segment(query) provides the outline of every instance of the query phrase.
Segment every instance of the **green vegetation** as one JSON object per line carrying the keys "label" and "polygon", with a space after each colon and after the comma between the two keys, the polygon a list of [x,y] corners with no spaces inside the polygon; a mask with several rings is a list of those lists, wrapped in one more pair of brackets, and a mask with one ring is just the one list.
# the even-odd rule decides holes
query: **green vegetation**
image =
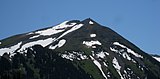
{"label": "green vegetation", "polygon": [[[17,39],[18,41],[18,37],[22,35],[17,35],[13,36],[2,40],[0,41],[4,43],[0,44],[0,48],[1,47],[9,45],[14,44]],[[14,40],[14,41],[13,42],[13,40]]]}
{"label": "green vegetation", "polygon": [[92,61],[88,59],[89,60],[80,61],[79,64],[88,74],[92,75],[94,79],[103,79],[104,78],[101,73],[98,69],[94,64],[93,61]]}

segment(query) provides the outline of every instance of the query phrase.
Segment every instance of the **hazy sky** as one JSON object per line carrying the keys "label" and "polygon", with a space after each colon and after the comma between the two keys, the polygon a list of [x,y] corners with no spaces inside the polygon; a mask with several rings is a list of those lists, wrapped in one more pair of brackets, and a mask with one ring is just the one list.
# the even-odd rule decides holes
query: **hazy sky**
{"label": "hazy sky", "polygon": [[105,26],[108,26],[136,45],[144,51],[148,53],[159,54],[160,54],[160,0],[0,0],[0,39],[3,39],[10,36],[17,34],[23,33],[50,26],[55,25],[62,22],[66,20],[71,20],[75,19],[79,20],[83,20],[89,17],[93,19],[97,22]]}

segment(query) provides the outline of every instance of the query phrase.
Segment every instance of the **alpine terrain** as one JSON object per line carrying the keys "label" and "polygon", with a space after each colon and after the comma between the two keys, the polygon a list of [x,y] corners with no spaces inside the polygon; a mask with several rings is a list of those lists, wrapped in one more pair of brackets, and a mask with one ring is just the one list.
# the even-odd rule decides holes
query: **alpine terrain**
{"label": "alpine terrain", "polygon": [[45,28],[27,33],[17,35],[4,39],[0,40],[0,79],[160,79],[160,62],[150,55],[144,52],[139,48],[133,44],[111,29],[107,27],[101,25],[89,18],[82,21],[76,20],[66,21],[62,23],[55,26]]}

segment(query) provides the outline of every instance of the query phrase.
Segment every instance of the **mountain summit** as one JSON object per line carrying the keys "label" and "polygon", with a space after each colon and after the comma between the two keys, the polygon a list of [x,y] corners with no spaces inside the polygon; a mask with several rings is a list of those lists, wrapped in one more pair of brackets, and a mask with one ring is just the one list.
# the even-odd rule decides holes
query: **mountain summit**
{"label": "mountain summit", "polygon": [[160,79],[160,63],[156,60],[150,55],[144,52],[136,46],[111,29],[107,27],[101,25],[89,18],[82,21],[76,20],[66,21],[55,26],[45,28],[27,33],[17,35],[1,40],[0,41],[0,79],[152,79],[150,78],[156,79]]}

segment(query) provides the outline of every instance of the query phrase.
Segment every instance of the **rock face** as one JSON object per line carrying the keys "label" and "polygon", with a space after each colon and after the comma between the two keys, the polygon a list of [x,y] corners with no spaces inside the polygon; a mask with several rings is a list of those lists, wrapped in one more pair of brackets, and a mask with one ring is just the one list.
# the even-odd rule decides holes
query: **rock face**
{"label": "rock face", "polygon": [[136,46],[111,29],[107,27],[101,25],[89,18],[82,21],[76,20],[66,21],[58,25],[38,30],[23,34],[16,35],[5,39],[1,40],[0,49],[0,79],[147,79],[160,79],[160,63],[149,55],[141,50]]}

